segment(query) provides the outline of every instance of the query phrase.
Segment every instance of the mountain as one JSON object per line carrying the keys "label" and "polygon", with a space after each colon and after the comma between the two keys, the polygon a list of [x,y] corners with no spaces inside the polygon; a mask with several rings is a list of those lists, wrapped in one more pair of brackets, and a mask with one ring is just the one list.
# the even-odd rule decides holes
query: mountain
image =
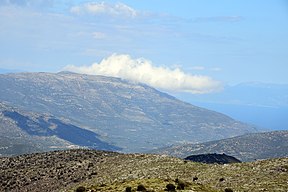
{"label": "mountain", "polygon": [[145,151],[171,144],[182,142],[201,142],[230,137],[257,131],[254,127],[242,123],[222,114],[192,105],[181,101],[167,94],[160,92],[153,88],[143,84],[110,77],[85,75],[67,72],[55,73],[28,73],[6,74],[0,75],[0,100],[4,101],[13,106],[29,111],[41,113],[49,113],[56,117],[68,119],[71,124],[92,131],[100,136],[102,140],[116,146],[122,148],[124,152],[138,152]]}
{"label": "mountain", "polygon": [[258,127],[269,129],[278,130],[283,130],[287,129],[288,125],[288,121],[286,117],[288,112],[288,84],[276,84],[270,83],[250,82],[229,86],[224,87],[223,91],[217,93],[213,93],[204,95],[195,95],[182,93],[177,95],[177,98],[197,105],[208,109],[215,110],[228,115],[234,118],[247,123],[252,124]]}
{"label": "mountain", "polygon": [[93,132],[76,126],[47,114],[42,114],[23,111],[0,102],[0,156],[8,156],[36,152],[46,151],[58,149],[63,149],[85,147],[109,150],[119,150],[121,149],[100,140],[98,135]]}
{"label": "mountain", "polygon": [[237,163],[241,163],[242,162],[234,157],[224,154],[219,154],[213,153],[215,154],[207,154],[191,155],[185,158],[185,160],[189,160],[189,161],[205,163],[212,164],[216,163],[219,164]]}
{"label": "mountain", "polygon": [[238,163],[222,165],[197,163],[161,155],[137,154],[124,154],[111,152],[77,149],[79,150],[69,150],[32,154],[13,157],[0,158],[0,192],[4,191],[15,192],[19,191],[24,192],[34,192],[39,191],[48,192],[59,191],[63,192],[82,191],[100,191],[104,192],[142,191],[140,188],[150,191],[168,191],[167,188],[178,187],[177,191],[217,192],[224,191],[287,191],[288,158],[273,159],[248,163]]}
{"label": "mountain", "polygon": [[258,133],[248,134],[241,136],[221,140],[202,143],[196,144],[192,144],[178,145],[169,147],[154,151],[153,153],[168,154],[174,156],[183,158],[192,155],[202,154],[209,153],[224,153],[232,156],[242,161],[253,161],[256,159],[264,159],[282,157],[288,157],[288,131],[271,131],[273,132]]}

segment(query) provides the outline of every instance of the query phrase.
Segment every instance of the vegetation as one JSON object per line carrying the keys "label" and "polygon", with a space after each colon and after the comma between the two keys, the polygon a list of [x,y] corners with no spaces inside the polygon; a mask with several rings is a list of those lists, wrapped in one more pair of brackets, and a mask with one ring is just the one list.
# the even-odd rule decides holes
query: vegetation
{"label": "vegetation", "polygon": [[147,192],[162,192],[172,190],[172,185],[176,186],[176,191],[214,192],[235,191],[259,191],[287,192],[287,186],[288,168],[287,170],[288,158],[274,159],[258,161],[249,163],[226,164],[222,165],[216,164],[205,164],[192,162],[188,161],[184,164],[184,160],[161,155],[137,154],[122,154],[109,152],[86,150],[70,150],[68,151],[61,151],[26,155],[7,158],[0,158],[0,191],[27,191],[31,192],[40,191],[49,191],[74,192],[84,189],[87,191],[118,192],[136,192],[140,185],[144,186]]}
{"label": "vegetation", "polygon": [[85,192],[86,190],[86,188],[82,186],[79,186],[76,190],[76,192]]}

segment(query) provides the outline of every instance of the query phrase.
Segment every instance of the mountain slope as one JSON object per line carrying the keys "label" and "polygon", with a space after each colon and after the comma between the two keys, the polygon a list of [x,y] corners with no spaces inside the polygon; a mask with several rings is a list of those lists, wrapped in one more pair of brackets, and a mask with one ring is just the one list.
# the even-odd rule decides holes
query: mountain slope
{"label": "mountain slope", "polygon": [[36,112],[47,112],[52,114],[57,117],[63,117],[70,120],[74,124],[80,127],[83,127],[100,135],[107,141],[120,147],[127,152],[139,152],[179,142],[200,142],[225,138],[255,131],[253,127],[247,125],[236,121],[222,114],[194,106],[180,101],[164,93],[158,91],[148,86],[142,84],[130,82],[116,78],[100,76],[94,76],[84,75],[66,72],[62,72],[57,74],[47,73],[24,73],[0,75],[0,100],[8,102],[12,105]]}
{"label": "mountain slope", "polygon": [[287,191],[287,187],[288,159],[286,158],[252,162],[253,163],[239,163],[224,165],[211,165],[186,161],[179,159],[161,155],[135,154],[124,154],[101,151],[87,150],[69,150],[65,151],[58,151],[46,153],[31,154],[8,158],[0,158],[0,191],[18,192],[51,191],[66,191],[75,192],[79,186],[85,187],[89,191],[95,191],[124,192],[126,187],[130,186],[134,192],[141,183],[149,191],[165,192],[164,190],[169,183],[179,187],[182,182],[183,191],[212,192],[223,192],[226,188],[230,188],[234,191]]}
{"label": "mountain slope", "polygon": [[188,144],[169,147],[160,149],[153,152],[163,154],[168,154],[174,156],[183,158],[192,155],[202,154],[209,153],[224,153],[233,156],[242,161],[252,161],[256,159],[264,159],[280,157],[288,157],[288,131],[272,131],[274,132],[256,133],[252,134],[248,134],[241,136],[215,141],[197,144]]}
{"label": "mountain slope", "polygon": [[110,145],[100,140],[98,135],[91,131],[86,130],[68,123],[62,120],[60,120],[48,114],[42,114],[23,111],[10,107],[5,104],[0,102],[0,155],[15,155],[27,153],[59,149],[66,149],[72,147],[87,147],[96,149],[115,150],[119,150],[120,148]]}

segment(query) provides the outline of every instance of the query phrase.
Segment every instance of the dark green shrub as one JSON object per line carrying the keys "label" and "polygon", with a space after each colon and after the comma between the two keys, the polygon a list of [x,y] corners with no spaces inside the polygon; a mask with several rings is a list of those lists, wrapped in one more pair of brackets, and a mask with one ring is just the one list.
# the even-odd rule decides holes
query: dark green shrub
{"label": "dark green shrub", "polygon": [[172,192],[177,191],[174,189],[176,189],[175,185],[171,184],[167,184],[166,187],[165,191],[169,191]]}
{"label": "dark green shrub", "polygon": [[232,192],[234,191],[230,188],[225,188],[225,192]]}
{"label": "dark green shrub", "polygon": [[178,190],[184,190],[186,185],[184,182],[180,181],[179,180],[177,187]]}
{"label": "dark green shrub", "polygon": [[82,186],[79,186],[76,190],[76,192],[85,192],[86,190],[86,188]]}
{"label": "dark green shrub", "polygon": [[225,180],[224,178],[220,178],[219,181],[222,182]]}
{"label": "dark green shrub", "polygon": [[143,186],[145,185],[140,184],[139,186],[138,184],[137,191],[147,191],[145,187]]}
{"label": "dark green shrub", "polygon": [[126,187],[125,192],[132,192],[132,188],[130,187]]}

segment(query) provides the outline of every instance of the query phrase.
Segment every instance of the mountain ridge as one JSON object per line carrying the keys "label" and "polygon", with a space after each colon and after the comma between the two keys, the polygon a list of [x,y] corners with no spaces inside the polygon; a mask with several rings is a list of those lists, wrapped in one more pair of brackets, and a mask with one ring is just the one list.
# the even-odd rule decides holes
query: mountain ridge
{"label": "mountain ridge", "polygon": [[219,140],[202,143],[194,144],[175,145],[157,150],[153,151],[153,153],[164,154],[182,158],[185,158],[186,156],[193,155],[211,153],[224,153],[232,156],[242,161],[254,161],[257,159],[266,159],[280,157],[288,157],[288,131],[272,131],[270,132],[247,134],[240,136]]}
{"label": "mountain ridge", "polygon": [[8,74],[0,75],[0,100],[5,101],[11,105],[25,110],[43,113],[49,113],[59,118],[68,119],[72,124],[86,129],[92,131],[101,136],[105,141],[122,148],[124,152],[138,152],[145,151],[163,146],[180,142],[198,142],[224,138],[257,131],[254,127],[237,121],[225,115],[186,103],[146,85],[117,78],[70,73],[64,72],[56,74],[55,73],[26,73]]}

